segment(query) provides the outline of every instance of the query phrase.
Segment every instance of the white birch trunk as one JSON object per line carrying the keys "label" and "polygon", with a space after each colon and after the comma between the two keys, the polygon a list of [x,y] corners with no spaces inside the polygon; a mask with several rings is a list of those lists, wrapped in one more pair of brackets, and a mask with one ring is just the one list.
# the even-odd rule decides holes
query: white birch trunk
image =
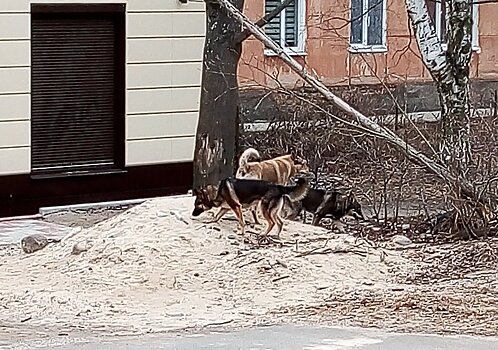
{"label": "white birch trunk", "polygon": [[442,109],[442,140],[440,144],[441,158],[459,178],[465,178],[468,165],[471,161],[470,130],[469,85],[469,65],[472,52],[471,38],[472,30],[472,21],[470,0],[446,0],[447,26],[447,36],[448,40],[446,53],[443,49],[429,16],[426,5],[425,0],[405,0],[408,13],[424,63],[436,84]]}

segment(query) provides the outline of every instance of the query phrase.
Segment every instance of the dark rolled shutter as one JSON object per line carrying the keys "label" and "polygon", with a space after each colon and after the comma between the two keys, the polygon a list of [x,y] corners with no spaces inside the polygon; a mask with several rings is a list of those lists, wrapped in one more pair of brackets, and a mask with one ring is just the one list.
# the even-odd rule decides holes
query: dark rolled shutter
{"label": "dark rolled shutter", "polygon": [[285,45],[288,47],[293,47],[297,46],[298,42],[298,37],[297,39],[298,31],[298,8],[297,6],[299,2],[295,1],[289,5],[285,10]]}
{"label": "dark rolled shutter", "polygon": [[112,167],[116,165],[117,123],[121,110],[117,101],[117,71],[117,42],[116,37],[119,30],[114,15],[102,13],[41,13],[32,15],[32,82],[31,138],[32,156],[32,170],[42,172],[83,170],[93,167]]}
{"label": "dark rolled shutter", "polygon": [[[274,18],[268,23],[265,26],[265,32],[275,43],[280,44],[280,31],[281,33],[280,26],[281,16],[280,14]],[[269,14],[277,8],[281,4],[281,0],[265,0],[265,15]]]}

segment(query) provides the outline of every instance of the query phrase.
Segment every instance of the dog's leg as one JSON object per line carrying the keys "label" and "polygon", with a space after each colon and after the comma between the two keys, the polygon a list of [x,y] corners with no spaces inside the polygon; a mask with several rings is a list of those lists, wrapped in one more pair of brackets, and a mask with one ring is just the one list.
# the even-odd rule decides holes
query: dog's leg
{"label": "dog's leg", "polygon": [[245,233],[245,223],[242,211],[241,206],[237,205],[233,210],[234,211],[239,223],[241,227],[241,235],[244,235]]}
{"label": "dog's leg", "polygon": [[280,238],[280,234],[283,228],[283,222],[280,216],[280,208],[278,207],[272,211],[272,217],[277,226],[277,238]]}
{"label": "dog's leg", "polygon": [[267,225],[264,233],[261,234],[260,240],[265,239],[273,228],[275,224],[275,222],[274,222],[267,204],[261,204],[261,209],[263,216],[267,222]]}
{"label": "dog's leg", "polygon": [[322,217],[320,214],[316,213],[313,215],[312,224],[314,226],[318,226],[319,222],[321,221]]}
{"label": "dog's leg", "polygon": [[339,220],[335,220],[334,219],[333,224],[341,233],[345,233],[345,229],[343,223]]}
{"label": "dog's leg", "polygon": [[224,208],[220,208],[220,209],[212,221],[209,222],[211,223],[215,223],[219,221],[230,209]]}
{"label": "dog's leg", "polygon": [[253,215],[254,221],[256,225],[260,225],[260,223],[257,216],[256,209],[253,208],[251,211],[252,215]]}

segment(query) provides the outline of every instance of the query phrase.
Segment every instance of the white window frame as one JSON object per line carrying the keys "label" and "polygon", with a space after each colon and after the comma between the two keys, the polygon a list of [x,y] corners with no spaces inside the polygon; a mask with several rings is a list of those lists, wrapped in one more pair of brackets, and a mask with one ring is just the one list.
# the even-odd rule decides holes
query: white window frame
{"label": "white window frame", "polygon": [[[285,47],[285,21],[280,19],[280,40],[279,44],[284,50],[287,54],[299,56],[306,55],[305,46],[307,32],[306,29],[306,0],[296,0],[298,8],[297,22],[297,46],[289,47]],[[277,55],[273,50],[265,48],[264,53],[267,56],[275,56]],[[285,13],[286,9],[284,8],[279,15],[280,17],[285,19]]]}
{"label": "white window frame", "polygon": [[[480,52],[479,39],[479,8],[478,3],[474,3],[470,5],[473,6],[473,10],[472,15],[473,19],[472,34],[472,50],[475,51]],[[441,41],[441,32],[442,28],[441,24],[442,12],[442,2],[438,0],[435,4],[435,30],[438,37]],[[441,43],[442,47],[445,51],[447,48],[447,43]]]}
{"label": "white window frame", "polygon": [[[382,44],[370,45],[367,44],[368,40],[368,17],[367,13],[369,8],[369,0],[363,0],[362,19],[362,43],[350,43],[349,48],[350,52],[387,52],[387,0],[383,0],[382,23]],[[350,19],[351,21],[352,7],[352,2],[350,2]],[[352,22],[350,22],[350,27],[352,26]]]}

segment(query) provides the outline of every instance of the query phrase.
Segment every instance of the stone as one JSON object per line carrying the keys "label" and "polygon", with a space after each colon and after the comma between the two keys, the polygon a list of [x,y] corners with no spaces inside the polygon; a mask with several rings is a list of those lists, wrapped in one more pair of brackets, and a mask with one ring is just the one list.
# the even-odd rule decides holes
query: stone
{"label": "stone", "polygon": [[73,245],[72,251],[71,254],[76,255],[78,255],[82,253],[82,252],[86,252],[90,247],[89,243],[86,241],[80,241]]}
{"label": "stone", "polygon": [[30,235],[23,238],[22,237],[21,244],[21,248],[25,253],[30,254],[40,250],[46,247],[50,242],[50,240],[45,236],[41,234],[33,234],[35,235]]}
{"label": "stone", "polygon": [[408,237],[401,235],[395,235],[394,237],[393,235],[392,242],[394,243],[402,246],[406,246],[412,244],[412,242]]}

